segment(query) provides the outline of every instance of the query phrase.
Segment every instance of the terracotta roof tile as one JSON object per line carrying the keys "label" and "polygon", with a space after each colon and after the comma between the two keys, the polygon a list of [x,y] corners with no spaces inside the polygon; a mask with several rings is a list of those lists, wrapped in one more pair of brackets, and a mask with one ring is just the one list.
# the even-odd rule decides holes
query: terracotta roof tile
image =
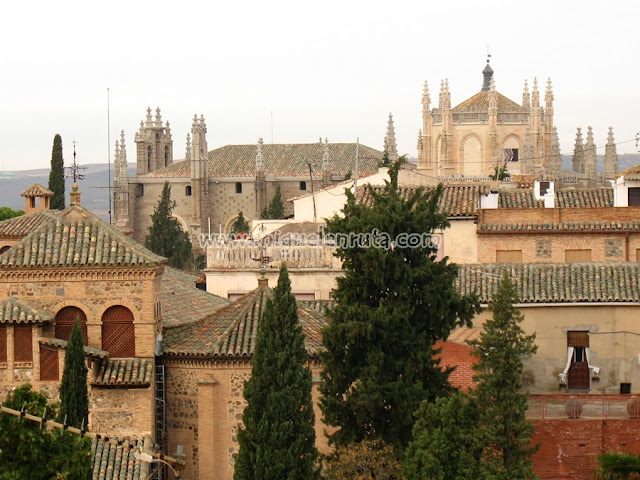
{"label": "terracotta roof tile", "polygon": [[108,225],[86,209],[78,206],[70,206],[57,217],[41,225],[0,256],[0,267],[8,269],[37,267],[83,266],[156,265],[166,262],[165,258],[155,254],[114,228]]}
{"label": "terracotta roof tile", "polygon": [[520,189],[512,191],[508,190],[499,192],[498,203],[498,208],[540,208],[544,207],[544,203],[542,200],[536,201],[534,196],[533,189]]}
{"label": "terracotta roof tile", "polygon": [[596,188],[594,189],[571,189],[561,190],[556,192],[556,199],[555,206],[560,208],[565,207],[584,207],[588,208],[597,207],[613,207],[613,188]]}
{"label": "terracotta roof tile", "polygon": [[10,297],[0,302],[0,323],[39,323],[48,322],[55,318],[53,314],[44,310],[37,308],[13,297]]}
{"label": "terracotta roof tile", "polygon": [[477,292],[482,303],[487,303],[495,292],[504,272],[509,272],[520,299],[520,303],[563,303],[586,302],[640,302],[640,264],[627,262],[608,262],[606,263],[532,264],[494,264],[460,265],[456,287],[461,294]]}
{"label": "terracotta roof tile", "polygon": [[44,210],[5,220],[0,222],[0,238],[20,239],[32,232],[44,223],[45,223],[57,217],[62,212],[58,210]]}
{"label": "terracotta roof tile", "polygon": [[50,197],[54,196],[54,192],[50,190],[39,184],[35,184],[23,191],[20,195],[24,197]]}
{"label": "terracotta roof tile", "polygon": [[458,326],[450,333],[446,341],[448,342],[465,345],[468,345],[468,342],[479,339],[484,329],[479,328],[462,326]]}
{"label": "terracotta roof tile", "polygon": [[[267,299],[271,297],[272,291],[267,287],[260,287],[243,296],[206,318],[187,325],[165,329],[164,342],[164,352],[168,355],[175,355],[227,357],[249,357],[253,355],[259,320],[263,314]],[[316,355],[322,347],[321,336],[321,330],[326,324],[326,317],[316,310],[307,307],[299,302],[298,307],[299,320],[305,335],[305,345],[310,355]]]}
{"label": "terracotta roof tile", "polygon": [[[308,175],[309,171],[307,161],[311,162],[314,169],[320,171],[324,146],[319,143],[310,144],[264,144],[262,148],[266,175],[293,176]],[[208,171],[209,177],[255,177],[255,161],[257,150],[257,145],[228,145],[209,152]],[[331,171],[338,174],[345,174],[350,171],[355,171],[356,143],[329,143]],[[358,165],[359,175],[367,175],[377,172],[379,163],[382,159],[383,153],[364,145],[359,145],[359,160]],[[154,178],[190,178],[191,173],[190,161],[181,161],[169,166],[152,172],[144,176]]]}
{"label": "terracotta roof tile", "polygon": [[635,232],[640,231],[640,222],[627,222],[602,221],[598,222],[571,222],[549,223],[540,224],[536,223],[518,224],[478,224],[477,233],[510,233],[517,232],[536,233],[586,231],[600,231],[607,232],[611,231],[628,232]]}
{"label": "terracotta roof tile", "polygon": [[[56,338],[50,337],[42,337],[38,339],[39,343],[60,348],[65,349],[67,348],[68,342],[64,340]],[[83,346],[83,348],[85,355],[101,359],[109,357],[109,352],[90,346]]]}
{"label": "terracotta roof tile", "polygon": [[163,323],[165,327],[175,326],[193,322],[200,319],[229,304],[228,300],[199,289],[195,285],[196,276],[170,267],[166,266],[162,278],[162,301]]}
{"label": "terracotta roof tile", "polygon": [[93,468],[91,474],[91,480],[144,480],[148,478],[149,472],[149,463],[136,458],[135,454],[139,452],[142,445],[137,439],[125,438],[115,443],[104,438],[92,440],[91,450],[93,455]]}
{"label": "terracotta roof tile", "polygon": [[[446,213],[448,217],[471,217],[477,215],[480,194],[489,193],[489,186],[482,184],[446,184],[444,188],[443,194],[440,200],[439,208],[441,213]],[[368,185],[358,188],[357,196],[360,202],[370,206],[374,203],[370,188],[377,193],[382,193],[385,187],[383,186],[373,186]],[[399,185],[399,189],[403,197],[407,198],[416,191],[417,188],[421,188],[426,192],[430,192],[437,188],[433,186],[421,187]]]}
{"label": "terracotta roof tile", "polygon": [[129,358],[127,359],[105,359],[101,364],[94,379],[91,384],[95,386],[112,387],[124,387],[128,388],[135,387],[149,387],[153,377],[154,363],[153,359],[147,358]]}
{"label": "terracotta roof tile", "polygon": [[[464,101],[451,110],[455,113],[465,113],[469,112],[476,113],[484,113],[488,112],[489,104],[489,91],[482,91]],[[499,113],[528,113],[528,110],[501,94],[496,92],[497,94],[497,107]]]}

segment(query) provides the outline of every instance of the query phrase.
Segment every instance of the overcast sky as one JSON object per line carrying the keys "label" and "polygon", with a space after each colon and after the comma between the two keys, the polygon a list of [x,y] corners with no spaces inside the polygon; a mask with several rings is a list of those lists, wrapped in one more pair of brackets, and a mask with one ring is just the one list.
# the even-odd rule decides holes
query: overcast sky
{"label": "overcast sky", "polygon": [[[72,161],[73,139],[77,140],[78,163],[106,162],[121,129],[125,131],[129,163],[135,162],[134,136],[148,106],[161,108],[163,119],[171,121],[175,160],[184,158],[185,140],[194,114],[206,116],[209,149],[229,144],[255,143],[260,136],[268,143],[308,143],[326,137],[332,142],[356,142],[382,149],[388,114],[393,112],[399,151],[416,157],[417,134],[421,126],[421,98],[423,81],[427,80],[436,104],[441,80],[448,77],[453,106],[480,91],[488,44],[498,91],[520,104],[524,80],[537,76],[543,95],[547,77],[552,79],[555,97],[555,117],[563,154],[572,153],[576,128],[593,125],[596,144],[603,154],[608,126],[613,126],[620,153],[636,153],[635,134],[640,131],[640,88],[638,60],[640,2],[628,1],[430,1],[250,1],[118,1],[102,2],[37,0],[29,2],[4,2],[1,22],[0,161],[5,170],[49,167],[53,135],[62,134],[66,165]],[[110,129],[107,120],[107,87],[110,93]]]}

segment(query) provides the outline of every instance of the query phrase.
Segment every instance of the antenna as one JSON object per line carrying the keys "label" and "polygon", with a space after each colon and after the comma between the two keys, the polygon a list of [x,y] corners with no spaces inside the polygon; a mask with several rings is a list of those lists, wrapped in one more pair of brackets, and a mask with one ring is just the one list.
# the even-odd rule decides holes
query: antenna
{"label": "antenna", "polygon": [[108,172],[108,193],[109,201],[108,199],[109,207],[109,224],[113,223],[112,222],[112,205],[111,182],[111,174],[110,151],[110,147],[111,143],[110,138],[110,92],[108,87],[107,89],[107,146]]}

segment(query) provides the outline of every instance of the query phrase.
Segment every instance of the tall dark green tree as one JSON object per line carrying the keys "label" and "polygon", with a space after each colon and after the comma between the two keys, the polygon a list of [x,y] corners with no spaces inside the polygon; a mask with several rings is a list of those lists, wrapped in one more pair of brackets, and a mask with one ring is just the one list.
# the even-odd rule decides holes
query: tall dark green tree
{"label": "tall dark green tree", "polygon": [[239,213],[237,218],[233,224],[232,229],[232,233],[236,234],[241,233],[248,233],[250,229],[250,226],[247,221],[246,221],[242,211]]}
{"label": "tall dark green tree", "polygon": [[59,420],[71,426],[78,428],[86,427],[88,423],[88,415],[89,411],[87,381],[87,368],[86,359],[83,347],[83,339],[80,322],[77,317],[71,332],[67,346],[63,374],[60,389],[60,407]]}
{"label": "tall dark green tree", "polygon": [[165,182],[160,198],[151,217],[153,223],[149,228],[149,232],[145,239],[145,246],[155,253],[168,258],[171,266],[182,269],[187,269],[192,267],[194,262],[192,245],[188,235],[182,229],[176,218],[172,216],[172,211],[176,204],[171,199],[171,189],[169,182]]}
{"label": "tall dark green tree", "polygon": [[263,211],[261,215],[262,219],[279,219],[284,217],[284,206],[281,195],[281,190],[278,184],[274,196],[269,204]]}
{"label": "tall dark green tree", "polygon": [[532,456],[538,448],[530,445],[534,429],[533,424],[525,418],[528,402],[528,395],[522,392],[523,359],[536,353],[535,334],[527,335],[520,325],[524,318],[514,304],[518,303],[518,295],[509,277],[505,274],[488,308],[493,315],[485,324],[480,339],[470,342],[475,348],[473,352],[478,361],[474,366],[475,373],[474,380],[478,382],[473,394],[480,408],[479,425],[484,452],[481,464],[481,473],[477,478],[496,480],[525,480],[537,478],[533,473]]}
{"label": "tall dark green tree", "polygon": [[[16,417],[5,413],[0,413],[0,480],[17,480],[21,479],[38,480],[47,480],[63,478],[70,480],[85,480],[92,464],[91,445],[90,439],[79,437],[70,433],[41,427],[39,423]],[[40,417],[55,418],[58,414],[56,405],[48,403],[47,397],[40,393],[33,391],[30,384],[25,384],[12,391],[2,405],[17,410],[24,409],[28,413]]]}
{"label": "tall dark green tree", "polygon": [[[449,392],[448,371],[444,371],[433,357],[435,340],[446,338],[455,326],[461,324],[469,325],[478,305],[477,297],[461,296],[453,286],[459,269],[445,259],[435,262],[437,246],[427,238],[429,234],[449,226],[446,215],[439,211],[439,200],[443,192],[442,184],[429,192],[419,188],[407,193],[397,185],[398,173],[404,158],[392,165],[389,171],[391,180],[380,194],[371,188],[372,206],[357,202],[355,196],[347,191],[348,200],[343,210],[343,217],[336,216],[327,222],[328,230],[338,242],[337,254],[343,261],[344,277],[338,278],[334,296],[337,305],[329,312],[331,321],[323,333],[324,352],[320,354],[324,365],[321,406],[327,424],[340,427],[330,438],[332,442],[343,445],[363,440],[368,435],[378,436],[400,453],[410,441],[415,412],[423,400],[431,401]],[[417,235],[424,236],[416,242]]]}
{"label": "tall dark green tree", "polygon": [[62,140],[60,135],[56,133],[53,143],[51,161],[51,167],[48,187],[54,194],[51,200],[51,208],[61,210],[65,208],[65,193],[64,170],[64,166]]}
{"label": "tall dark green tree", "polygon": [[314,417],[311,394],[312,380],[310,369],[306,365],[309,357],[304,345],[304,335],[298,320],[296,299],[291,292],[291,286],[287,270],[284,264],[280,270],[279,280],[271,298],[267,300],[266,306],[258,327],[255,350],[252,361],[252,376],[245,384],[244,396],[248,403],[243,414],[244,427],[239,431],[238,438],[240,448],[235,467],[234,480],[310,480],[318,478],[317,455],[315,444]]}

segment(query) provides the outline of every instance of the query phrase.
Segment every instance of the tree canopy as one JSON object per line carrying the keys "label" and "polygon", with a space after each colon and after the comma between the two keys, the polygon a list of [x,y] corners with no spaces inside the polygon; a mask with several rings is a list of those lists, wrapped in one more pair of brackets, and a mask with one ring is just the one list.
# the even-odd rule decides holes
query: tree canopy
{"label": "tree canopy", "polygon": [[293,295],[287,269],[283,264],[280,271],[278,283],[273,292],[273,297],[267,300],[264,312],[259,322],[254,354],[252,360],[252,373],[244,388],[244,397],[248,403],[243,414],[244,427],[238,432],[239,452],[235,465],[234,480],[311,480],[318,477],[317,458],[318,454],[315,445],[314,415],[311,394],[312,382],[311,371],[307,365],[308,355],[304,343],[304,335],[298,321],[297,304]]}
{"label": "tree canopy", "polygon": [[233,224],[232,229],[232,233],[236,234],[241,233],[248,233],[250,230],[250,226],[247,221],[246,221],[242,211],[240,211],[237,218]]}
{"label": "tree canopy", "polygon": [[52,150],[51,163],[51,168],[49,176],[49,182],[48,187],[54,194],[51,200],[51,209],[56,209],[61,210],[65,208],[65,193],[64,170],[64,166],[62,140],[60,135],[56,134],[54,137]]}
{"label": "tree canopy", "polygon": [[145,239],[145,246],[155,253],[162,256],[167,257],[171,266],[182,269],[188,269],[193,267],[194,263],[193,248],[188,234],[183,231],[177,219],[172,216],[172,211],[176,204],[171,199],[171,189],[169,182],[165,182],[160,198],[151,217],[153,223],[149,228],[149,232]]}
{"label": "tree canopy", "polygon": [[0,221],[9,219],[24,215],[26,213],[22,210],[15,210],[9,207],[3,206],[4,207],[0,207]]}
{"label": "tree canopy", "polygon": [[277,185],[275,194],[268,206],[264,209],[261,215],[262,219],[279,219],[284,217],[284,205],[282,200],[281,193],[280,185]]}
{"label": "tree canopy", "polygon": [[385,443],[379,438],[368,438],[362,441],[349,445],[337,447],[331,456],[327,459],[323,473],[323,478],[327,480],[400,480],[404,478],[400,470],[400,466],[393,448]]}
{"label": "tree canopy", "polygon": [[[329,312],[330,322],[323,332],[324,351],[320,355],[324,365],[321,406],[327,423],[340,428],[329,437],[332,442],[344,445],[362,440],[368,435],[379,436],[401,453],[410,441],[415,412],[423,400],[432,400],[449,392],[448,371],[443,371],[433,354],[434,341],[447,338],[452,329],[461,324],[469,325],[479,305],[476,297],[461,296],[453,286],[459,269],[445,259],[435,262],[437,247],[430,239],[432,232],[449,227],[446,215],[439,211],[438,203],[443,191],[442,185],[430,191],[418,188],[406,194],[398,187],[398,173],[404,158],[390,167],[389,174],[391,179],[380,193],[370,189],[373,202],[371,206],[358,202],[354,194],[347,190],[347,202],[342,211],[343,217],[335,216],[327,222],[327,230],[338,243],[337,256],[342,259],[344,276],[337,279],[337,287],[334,291],[335,307]],[[340,238],[354,240],[342,242]]]}
{"label": "tree canopy", "polygon": [[83,345],[83,338],[79,319],[77,317],[71,331],[67,346],[63,374],[60,389],[60,400],[61,404],[59,418],[60,422],[78,428],[86,427],[88,423],[89,406],[88,401],[87,376],[88,370]]}

